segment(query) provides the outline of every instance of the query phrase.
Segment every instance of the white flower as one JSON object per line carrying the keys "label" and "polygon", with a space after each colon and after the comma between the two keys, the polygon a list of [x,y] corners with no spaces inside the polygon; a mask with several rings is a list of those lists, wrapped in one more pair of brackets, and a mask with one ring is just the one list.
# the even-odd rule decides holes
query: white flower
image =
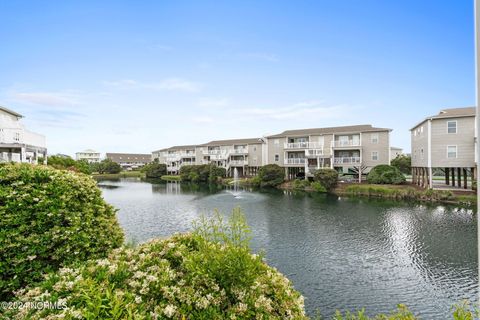
{"label": "white flower", "polygon": [[140,296],[136,295],[135,297],[135,301],[138,305],[139,304],[142,302],[142,298]]}
{"label": "white flower", "polygon": [[164,309],[163,312],[166,316],[170,318],[174,316],[176,311],[176,307],[173,305],[169,305],[171,304],[167,305]]}

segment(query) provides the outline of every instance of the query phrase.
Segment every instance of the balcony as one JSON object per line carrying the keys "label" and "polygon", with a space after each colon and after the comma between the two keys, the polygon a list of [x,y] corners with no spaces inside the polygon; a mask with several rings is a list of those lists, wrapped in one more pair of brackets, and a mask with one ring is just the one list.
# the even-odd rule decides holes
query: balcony
{"label": "balcony", "polygon": [[284,164],[289,165],[304,165],[306,161],[306,159],[304,158],[288,158],[284,159]]}
{"label": "balcony", "polygon": [[246,148],[234,148],[231,152],[231,153],[236,154],[244,154],[248,153],[248,149]]}
{"label": "balcony", "polygon": [[243,166],[248,164],[248,161],[246,160],[232,160],[228,163],[232,166]]}
{"label": "balcony", "polygon": [[304,151],[306,152],[305,153],[306,157],[314,157],[323,156],[324,154],[323,149],[308,149]]}
{"label": "balcony", "polygon": [[287,149],[322,149],[324,145],[317,142],[295,142],[293,143],[284,143],[284,148]]}
{"label": "balcony", "polygon": [[195,155],[195,152],[181,152],[180,155],[180,157],[184,158],[188,158],[195,157],[196,153]]}
{"label": "balcony", "polygon": [[354,164],[354,165],[362,163],[361,162],[361,158],[359,157],[335,157],[334,160],[334,164],[337,165],[350,165]]}
{"label": "balcony", "polygon": [[334,140],[336,141],[332,141],[332,147],[357,147],[361,146],[361,144],[360,140]]}

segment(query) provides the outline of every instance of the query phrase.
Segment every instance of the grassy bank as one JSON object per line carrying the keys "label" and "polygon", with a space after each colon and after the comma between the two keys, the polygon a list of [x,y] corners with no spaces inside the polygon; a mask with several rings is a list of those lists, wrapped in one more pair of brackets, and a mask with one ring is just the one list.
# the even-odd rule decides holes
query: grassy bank
{"label": "grassy bank", "polygon": [[454,192],[447,190],[431,190],[419,189],[410,185],[384,185],[362,184],[342,184],[334,190],[337,195],[360,196],[394,199],[399,200],[416,201],[435,202],[457,204],[468,206],[474,206],[476,203],[476,195],[472,194],[455,194]]}
{"label": "grassy bank", "polygon": [[181,176],[179,175],[165,175],[161,177],[161,180],[166,181],[181,181]]}
{"label": "grassy bank", "polygon": [[145,174],[139,171],[122,171],[122,172],[115,174],[102,174],[94,173],[93,172],[92,177],[97,178],[117,178],[136,177],[145,177]]}

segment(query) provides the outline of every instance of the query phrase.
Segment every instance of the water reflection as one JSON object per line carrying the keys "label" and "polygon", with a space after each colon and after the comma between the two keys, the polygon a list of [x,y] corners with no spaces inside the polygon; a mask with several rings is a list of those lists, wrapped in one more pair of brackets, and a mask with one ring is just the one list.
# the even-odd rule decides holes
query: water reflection
{"label": "water reflection", "polygon": [[383,312],[394,309],[397,303],[404,303],[424,319],[441,319],[446,318],[452,304],[464,298],[475,299],[478,288],[476,238],[476,221],[472,211],[444,206],[428,206],[376,200],[347,199],[321,194],[272,190],[253,192],[244,189],[240,198],[233,197],[229,192],[215,188],[177,183],[149,183],[138,180],[123,180],[107,183],[118,188],[102,188],[104,196],[109,202],[120,208],[119,219],[128,236],[141,241],[151,238],[189,230],[192,221],[202,213],[211,214],[214,208],[226,214],[235,206],[241,206],[253,231],[253,250],[265,249],[267,261],[289,277],[306,298],[307,312],[312,313],[318,308],[329,317],[337,309],[353,309],[365,307],[372,313]]}

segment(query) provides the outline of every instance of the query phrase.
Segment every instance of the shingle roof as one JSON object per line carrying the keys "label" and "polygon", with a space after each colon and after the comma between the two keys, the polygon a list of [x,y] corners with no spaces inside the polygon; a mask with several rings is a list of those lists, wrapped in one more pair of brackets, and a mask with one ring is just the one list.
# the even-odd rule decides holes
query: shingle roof
{"label": "shingle roof", "polygon": [[322,134],[345,133],[367,132],[386,131],[390,131],[393,129],[385,128],[372,127],[372,125],[355,125],[351,126],[342,126],[336,127],[316,128],[305,129],[291,130],[287,130],[279,134],[267,136],[267,138],[271,138],[291,136],[309,135]]}
{"label": "shingle roof", "polygon": [[0,106],[0,111],[3,111],[17,117],[21,118],[24,117],[20,114],[7,108]]}
{"label": "shingle roof", "polygon": [[115,162],[140,162],[147,163],[152,161],[152,157],[151,154],[140,154],[120,153],[106,153],[106,158],[111,160]]}
{"label": "shingle roof", "polygon": [[243,144],[253,144],[262,143],[262,142],[261,138],[246,138],[244,139],[238,139],[220,140],[216,140],[200,145],[203,146],[222,146],[226,145]]}
{"label": "shingle roof", "polygon": [[180,145],[178,146],[174,146],[166,148],[165,148],[158,150],[152,151],[152,153],[164,151],[171,150],[188,149],[197,147],[197,145]]}
{"label": "shingle roof", "polygon": [[443,109],[436,115],[430,116],[424,119],[418,123],[413,127],[410,130],[414,129],[424,122],[428,120],[435,119],[445,119],[449,118],[468,117],[474,117],[476,114],[476,107],[464,107],[462,108],[457,108]]}

